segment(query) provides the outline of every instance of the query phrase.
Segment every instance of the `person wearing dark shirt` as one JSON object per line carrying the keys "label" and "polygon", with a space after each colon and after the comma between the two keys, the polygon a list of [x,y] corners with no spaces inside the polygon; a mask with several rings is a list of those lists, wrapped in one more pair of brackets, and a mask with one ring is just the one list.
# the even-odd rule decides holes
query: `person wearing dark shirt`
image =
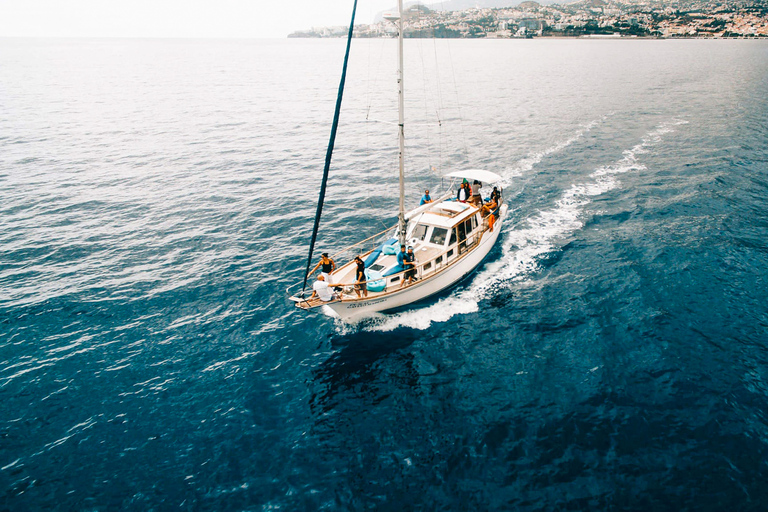
{"label": "person wearing dark shirt", "polygon": [[405,271],[401,285],[403,287],[412,283],[415,279],[416,274],[415,261],[415,256],[413,252],[413,248],[409,247],[407,252],[404,252],[405,246],[401,246],[401,253],[398,254],[398,263],[402,265]]}
{"label": "person wearing dark shirt", "polygon": [[318,268],[322,267],[321,272],[325,280],[330,286],[331,282],[331,273],[335,270],[336,266],[335,261],[328,257],[328,253],[322,253],[320,262],[314,267],[310,273],[310,275],[315,272]]}
{"label": "person wearing dark shirt", "polygon": [[360,256],[356,256],[355,261],[356,266],[355,279],[355,283],[354,288],[358,298],[361,298],[361,292],[364,297],[368,296],[367,288],[367,284],[365,274],[365,265],[363,261]]}
{"label": "person wearing dark shirt", "polygon": [[[397,255],[397,262],[400,268],[406,270],[406,262],[405,258],[406,254],[406,249],[405,245],[400,245],[400,251]],[[401,287],[404,286],[405,280],[405,276],[403,276],[401,283]]]}
{"label": "person wearing dark shirt", "polygon": [[400,247],[400,251],[397,255],[397,262],[400,266],[404,266],[404,258],[406,254],[406,249],[405,245],[401,245]]}
{"label": "person wearing dark shirt", "polygon": [[461,185],[457,193],[457,200],[461,202],[465,202],[469,200],[471,196],[471,190],[467,181],[465,180]]}

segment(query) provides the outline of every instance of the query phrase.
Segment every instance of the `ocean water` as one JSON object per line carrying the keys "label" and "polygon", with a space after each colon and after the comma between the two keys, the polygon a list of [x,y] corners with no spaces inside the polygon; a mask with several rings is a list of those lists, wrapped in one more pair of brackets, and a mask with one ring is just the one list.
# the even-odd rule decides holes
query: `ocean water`
{"label": "ocean water", "polygon": [[[422,307],[349,325],[293,309],[284,291],[302,275],[344,50],[342,40],[0,40],[0,510],[766,510],[768,504],[768,43],[763,41],[415,40],[406,41],[407,204],[416,205],[423,189],[443,190],[441,175],[456,168],[483,167],[501,174],[510,211],[497,247],[470,280]],[[318,250],[333,251],[394,224],[397,203],[395,41],[355,39]]]}

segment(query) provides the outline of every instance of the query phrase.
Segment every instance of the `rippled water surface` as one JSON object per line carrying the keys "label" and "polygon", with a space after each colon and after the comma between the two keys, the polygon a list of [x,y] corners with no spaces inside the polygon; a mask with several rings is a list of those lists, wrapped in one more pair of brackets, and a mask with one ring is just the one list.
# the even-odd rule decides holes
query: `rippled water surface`
{"label": "rippled water surface", "polygon": [[[457,168],[482,167],[502,174],[510,213],[497,247],[471,280],[423,307],[346,326],[324,316],[297,312],[284,297],[303,269],[344,49],[344,41],[0,40],[0,510],[412,510],[765,510],[768,499],[768,46],[760,41],[412,40],[406,42],[408,206],[416,205],[422,189],[442,190],[441,174]],[[392,225],[396,208],[394,40],[355,40],[318,250],[332,251]]]}

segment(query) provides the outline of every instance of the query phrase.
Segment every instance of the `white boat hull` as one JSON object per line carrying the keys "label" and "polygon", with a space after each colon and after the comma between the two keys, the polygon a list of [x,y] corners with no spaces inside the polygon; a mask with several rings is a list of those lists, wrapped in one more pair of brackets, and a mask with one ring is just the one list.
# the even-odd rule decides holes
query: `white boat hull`
{"label": "white boat hull", "polygon": [[327,304],[322,307],[323,312],[348,322],[367,317],[375,313],[381,313],[391,311],[426,299],[456,284],[473,271],[480,264],[495,245],[500,233],[507,210],[507,206],[503,205],[500,212],[499,218],[494,225],[493,231],[485,231],[477,246],[468,254],[451,265],[439,274],[419,281],[393,293],[389,293],[383,296],[347,301],[338,301]]}

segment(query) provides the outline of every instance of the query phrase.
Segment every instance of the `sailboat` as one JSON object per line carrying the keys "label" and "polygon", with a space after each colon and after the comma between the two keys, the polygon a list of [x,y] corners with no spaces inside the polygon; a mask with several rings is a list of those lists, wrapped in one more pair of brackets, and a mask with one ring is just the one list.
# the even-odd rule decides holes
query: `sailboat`
{"label": "sailboat", "polygon": [[[399,211],[397,226],[341,250],[330,258],[341,260],[349,256],[348,261],[325,274],[330,290],[324,297],[306,289],[323,199],[340,107],[354,21],[355,3],[347,43],[347,49],[326,162],[325,172],[302,289],[297,293],[291,293],[299,284],[288,289],[289,298],[297,308],[306,311],[318,310],[346,321],[402,309],[428,299],[450,288],[472,273],[485,258],[497,242],[508,207],[504,202],[500,176],[490,171],[478,169],[459,170],[448,173],[445,177],[453,178],[448,191],[438,198],[406,213],[404,195],[405,141],[404,134],[403,36],[403,1],[398,0],[398,12],[384,17],[397,24],[398,38]],[[452,185],[457,180],[467,181],[471,186],[481,184],[484,191],[489,191],[494,183],[498,184],[492,197],[485,198],[453,192]],[[364,263],[365,288],[357,278],[359,263],[354,260],[355,255]],[[400,252],[414,256],[397,257]]]}

